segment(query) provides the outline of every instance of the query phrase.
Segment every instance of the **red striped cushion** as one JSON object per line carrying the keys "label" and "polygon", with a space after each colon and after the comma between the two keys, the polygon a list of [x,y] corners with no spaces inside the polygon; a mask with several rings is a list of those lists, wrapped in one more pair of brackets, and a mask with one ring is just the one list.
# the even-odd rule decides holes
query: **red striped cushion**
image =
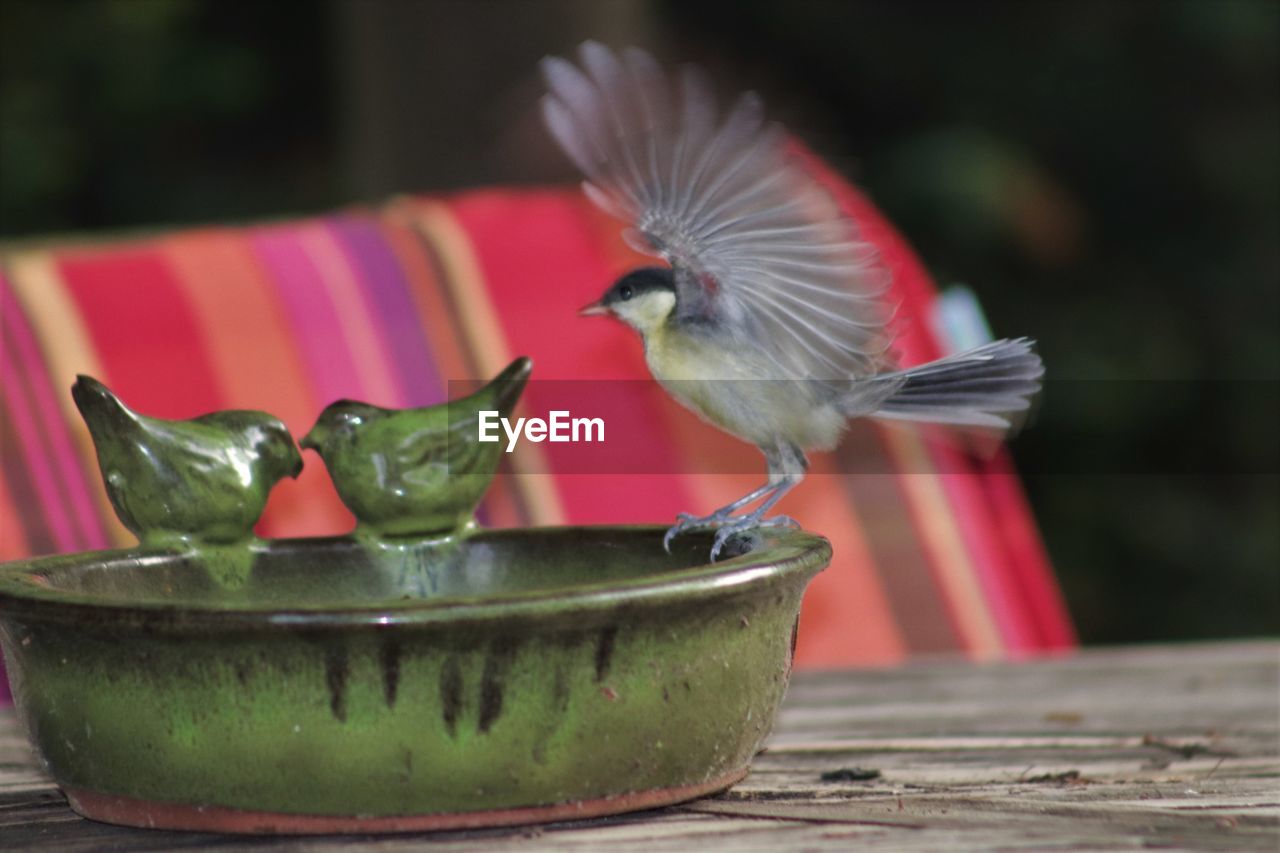
{"label": "red striped cushion", "polygon": [[[140,411],[182,418],[219,408],[261,408],[277,414],[300,436],[329,401],[348,396],[387,406],[424,405],[447,397],[449,380],[490,376],[517,353],[535,357],[537,379],[645,379],[639,342],[614,323],[578,321],[572,312],[638,259],[620,242],[617,226],[589,206],[576,190],[475,191],[448,198],[401,199],[382,208],[264,227],[200,229],[112,245],[4,253],[0,287],[3,348],[0,352],[0,559],[128,544],[132,541],[111,515],[96,474],[91,447],[67,392],[76,372],[97,375]],[[1005,657],[1071,645],[1073,633],[1030,513],[1005,455],[978,463],[910,428],[859,427],[835,454],[815,457],[812,476],[783,502],[782,510],[831,538],[837,557],[806,598],[797,664],[817,666],[895,662],[913,653],[959,650],[980,658]],[[578,473],[561,447],[525,444],[509,461],[517,477],[499,477],[481,515],[491,525],[669,521],[678,510],[707,511],[759,484],[763,471],[757,451],[729,440],[658,393],[631,399],[632,417],[610,422],[630,446],[643,447],[646,474],[612,476]],[[864,198],[812,162],[891,267],[904,318],[900,351],[912,362],[939,354],[924,317],[934,289],[910,249]],[[314,458],[298,482],[284,482],[273,494],[259,532],[272,537],[337,533],[352,523]]]}

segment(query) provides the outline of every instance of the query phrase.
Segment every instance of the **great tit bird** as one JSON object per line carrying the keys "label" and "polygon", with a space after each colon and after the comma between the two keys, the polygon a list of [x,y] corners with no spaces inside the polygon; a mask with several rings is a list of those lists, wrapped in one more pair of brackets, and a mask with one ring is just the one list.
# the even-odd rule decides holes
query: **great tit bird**
{"label": "great tit bird", "polygon": [[479,411],[492,410],[505,417],[512,413],[533,368],[529,358],[517,358],[493,380],[468,397],[422,408],[394,410],[345,399],[329,405],[300,443],[303,448],[316,450],[323,458],[339,496],[358,521],[357,534],[381,540],[447,534],[466,527],[496,470],[502,453],[502,444],[479,441]]}
{"label": "great tit bird", "polygon": [[185,544],[218,545],[251,541],[253,526],[262,514],[269,492],[284,476],[297,477],[304,462],[285,425],[272,415],[256,411],[220,411],[190,420],[166,420],[139,415],[128,408],[102,383],[82,374],[72,388],[72,396],[89,429],[109,499],[122,523],[144,544],[174,546]]}
{"label": "great tit bird", "polygon": [[742,94],[721,122],[708,82],[694,66],[683,67],[674,87],[650,54],[632,47],[617,55],[598,43],[586,42],[580,49],[581,69],[563,58],[546,57],[540,65],[549,89],[541,103],[544,120],[554,138],[586,177],[582,188],[596,205],[631,225],[623,233],[633,247],[667,262],[627,273],[581,314],[612,314],[640,333],[650,373],[681,403],[720,428],[758,446],[767,458],[768,483],[705,517],[681,514],[663,542],[692,529],[717,528],[711,554],[714,561],[730,536],[761,526],[797,525],[790,517],[765,515],[805,476],[807,450],[833,449],[851,418],[869,417],[1006,429],[1039,390],[1043,367],[1029,339],[1002,340],[916,367],[899,369],[890,350],[893,339],[884,293],[888,282],[874,251],[819,183],[788,153],[783,129],[763,120],[761,102],[754,93]]}

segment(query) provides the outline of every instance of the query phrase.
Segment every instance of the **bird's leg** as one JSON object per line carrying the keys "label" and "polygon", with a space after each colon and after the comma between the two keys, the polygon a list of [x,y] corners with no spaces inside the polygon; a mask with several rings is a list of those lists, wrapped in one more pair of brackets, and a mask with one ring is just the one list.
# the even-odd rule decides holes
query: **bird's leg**
{"label": "bird's leg", "polygon": [[698,516],[688,513],[678,513],[677,523],[667,530],[663,540],[664,548],[669,554],[671,541],[677,536],[689,531],[717,527],[733,518],[733,514],[742,508],[776,491],[783,485],[782,481],[771,476],[770,481],[739,499],[718,509],[706,516]]}
{"label": "bird's leg", "polygon": [[801,482],[808,467],[808,462],[800,448],[788,443],[778,447],[770,461],[771,474],[779,477],[778,485],[759,507],[748,513],[730,518],[717,527],[711,551],[711,562],[715,561],[726,543],[732,536],[761,527],[799,527],[798,522],[787,516],[781,515],[765,518],[765,514],[792,489]]}
{"label": "bird's leg", "polygon": [[[676,524],[668,530],[664,538],[664,547],[669,551],[670,542],[678,535],[693,529],[716,528],[717,532],[712,550],[711,560],[715,560],[728,538],[737,533],[761,526],[799,526],[794,520],[782,515],[764,520],[764,515],[789,491],[802,480],[808,464],[801,449],[788,443],[764,450],[769,472],[769,482],[739,499],[704,517],[681,513]],[[755,511],[738,515],[733,514],[763,497],[763,502]]]}
{"label": "bird's leg", "polygon": [[690,513],[679,513],[677,517],[680,523],[689,528],[709,527],[724,521],[742,508],[774,492],[781,486],[781,481],[771,480],[743,497],[717,509],[707,516],[696,516]]}

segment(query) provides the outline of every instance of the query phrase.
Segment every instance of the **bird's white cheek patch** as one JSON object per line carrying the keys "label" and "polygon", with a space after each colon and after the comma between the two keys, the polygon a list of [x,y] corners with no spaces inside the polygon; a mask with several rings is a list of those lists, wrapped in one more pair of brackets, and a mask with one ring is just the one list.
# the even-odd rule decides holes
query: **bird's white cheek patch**
{"label": "bird's white cheek patch", "polygon": [[496,411],[481,410],[478,419],[478,441],[485,443],[495,443],[501,441],[504,435],[506,440],[505,452],[512,453],[522,437],[537,444],[546,441],[557,443],[602,443],[605,439],[605,423],[602,417],[573,417],[568,410],[553,410],[548,413],[548,418],[518,418],[513,422]]}

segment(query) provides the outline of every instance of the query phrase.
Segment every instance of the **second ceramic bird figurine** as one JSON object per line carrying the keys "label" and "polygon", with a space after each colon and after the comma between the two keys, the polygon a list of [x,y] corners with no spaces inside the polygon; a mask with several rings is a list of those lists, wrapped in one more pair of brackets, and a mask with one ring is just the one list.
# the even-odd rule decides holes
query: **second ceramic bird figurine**
{"label": "second ceramic bird figurine", "polygon": [[357,519],[357,536],[381,540],[446,536],[465,529],[496,471],[503,445],[479,442],[478,413],[487,409],[508,417],[520,397],[533,367],[530,358],[518,358],[486,385],[468,397],[422,408],[394,410],[345,399],[327,406],[300,446],[317,451],[325,462],[339,496]]}
{"label": "second ceramic bird figurine", "polygon": [[297,477],[303,465],[302,456],[282,421],[259,411],[219,411],[189,420],[168,420],[144,416],[130,410],[103,383],[84,375],[78,377],[71,392],[93,439],[107,494],[120,520],[145,545],[177,547],[238,545],[253,541],[253,527],[263,512],[269,492],[283,477]]}

